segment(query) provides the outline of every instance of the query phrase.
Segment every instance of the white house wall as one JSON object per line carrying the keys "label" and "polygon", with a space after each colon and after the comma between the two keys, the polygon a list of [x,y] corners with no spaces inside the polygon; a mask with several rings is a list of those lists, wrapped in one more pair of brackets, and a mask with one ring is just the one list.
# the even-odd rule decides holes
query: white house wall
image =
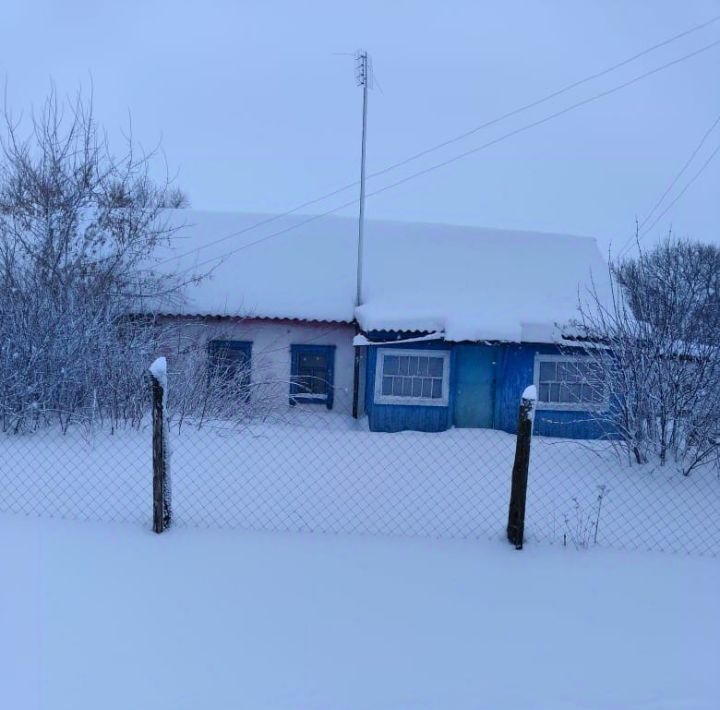
{"label": "white house wall", "polygon": [[[195,320],[168,318],[167,322],[178,326],[177,331],[178,342],[167,347],[167,354],[171,357],[177,343],[204,348],[207,342],[214,339],[248,341],[252,342],[252,361],[253,379],[260,378],[277,382],[278,399],[286,405],[289,398],[289,382],[291,378],[291,344],[335,345],[333,411],[350,415],[352,411],[352,399],[354,368],[354,351],[352,340],[355,333],[353,325],[338,323],[322,323],[264,319],[225,319],[199,318]],[[307,407],[317,407],[320,405],[303,405]]]}

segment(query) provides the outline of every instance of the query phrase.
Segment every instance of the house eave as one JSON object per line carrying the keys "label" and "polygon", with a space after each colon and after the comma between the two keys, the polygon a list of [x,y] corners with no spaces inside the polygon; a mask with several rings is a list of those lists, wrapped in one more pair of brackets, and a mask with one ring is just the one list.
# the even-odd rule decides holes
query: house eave
{"label": "house eave", "polygon": [[291,316],[239,315],[203,313],[181,313],[169,311],[138,313],[132,315],[139,317],[152,317],[160,319],[191,321],[238,322],[273,322],[279,324],[286,323],[323,325],[335,325],[354,326],[354,320],[338,319],[326,319]]}
{"label": "house eave", "polygon": [[428,341],[442,341],[455,344],[494,345],[510,344],[521,345],[566,345],[570,347],[585,345],[589,343],[596,343],[595,339],[576,335],[567,335],[563,333],[559,339],[549,340],[537,340],[533,339],[523,340],[495,339],[488,338],[455,340],[447,338],[443,331],[392,329],[359,331],[354,340],[354,345],[387,345]]}

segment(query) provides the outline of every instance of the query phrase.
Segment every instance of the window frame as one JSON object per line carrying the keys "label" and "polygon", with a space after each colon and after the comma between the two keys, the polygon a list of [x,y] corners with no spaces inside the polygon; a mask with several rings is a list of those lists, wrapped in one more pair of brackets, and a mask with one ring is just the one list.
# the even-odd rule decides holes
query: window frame
{"label": "window frame", "polygon": [[537,396],[536,409],[546,411],[571,411],[582,412],[605,411],[609,408],[609,391],[607,385],[603,389],[603,401],[594,403],[588,402],[568,402],[564,403],[558,402],[544,402],[540,400],[540,367],[541,363],[552,362],[594,362],[591,357],[580,355],[571,355],[536,353],[534,359],[534,363],[533,382],[536,388]]}
{"label": "window frame", "polygon": [[252,341],[225,339],[208,339],[206,346],[208,358],[208,363],[211,367],[208,370],[208,376],[211,376],[213,360],[218,357],[218,351],[227,350],[240,352],[245,355],[247,363],[247,386],[249,394],[252,383]]}
{"label": "window frame", "polygon": [[[308,404],[319,404],[324,405],[329,409],[333,409],[334,399],[334,378],[336,345],[332,344],[290,344],[290,351],[291,356],[290,371],[289,401],[292,406],[299,403]],[[299,360],[300,354],[322,353],[327,359],[327,375],[326,379],[328,391],[325,396],[313,395],[302,391],[299,382]]]}
{"label": "window frame", "polygon": [[[374,392],[374,403],[382,405],[425,406],[448,407],[450,391],[450,369],[451,351],[444,349],[419,349],[391,348],[377,347],[376,354]],[[382,393],[382,385],[384,361],[387,356],[424,357],[442,358],[443,362],[442,383],[442,398],[437,398],[394,395],[386,395]]]}

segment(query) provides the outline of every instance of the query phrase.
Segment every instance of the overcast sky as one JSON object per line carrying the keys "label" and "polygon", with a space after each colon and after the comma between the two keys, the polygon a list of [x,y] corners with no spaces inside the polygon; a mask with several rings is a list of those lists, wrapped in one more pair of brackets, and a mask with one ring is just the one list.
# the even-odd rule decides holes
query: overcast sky
{"label": "overcast sky", "polygon": [[[377,170],[610,65],[720,13],[720,0],[475,1],[251,2],[48,0],[5,0],[0,27],[0,71],[6,76],[8,103],[17,111],[41,102],[52,79],[63,94],[94,82],[96,116],[116,138],[131,113],[135,135],[147,148],[161,141],[167,160],[196,209],[283,212],[357,179],[359,168],[361,91],[355,84],[352,51],[365,47],[372,55],[377,81],[369,100],[368,171]],[[588,234],[619,247],[656,202],[720,111],[720,45],[623,90],[368,200],[367,216]],[[562,97],[368,183],[369,192],[720,39],[718,22]],[[720,155],[646,237],[648,243],[672,226],[679,234],[720,242]],[[716,129],[684,178],[690,178],[720,143],[720,129]],[[350,191],[304,211],[325,211],[357,196]]]}

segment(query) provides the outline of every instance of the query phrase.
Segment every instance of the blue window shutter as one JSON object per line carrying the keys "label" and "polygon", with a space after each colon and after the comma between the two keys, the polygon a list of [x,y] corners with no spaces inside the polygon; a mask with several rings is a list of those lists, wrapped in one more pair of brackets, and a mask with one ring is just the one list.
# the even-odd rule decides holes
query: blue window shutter
{"label": "blue window shutter", "polygon": [[251,361],[252,341],[220,340],[211,340],[207,342],[208,354],[212,357],[218,357],[227,352],[231,356],[241,354],[245,357],[248,365]]}
{"label": "blue window shutter", "polygon": [[330,351],[328,355],[328,361],[327,380],[328,384],[327,405],[328,410],[332,409],[334,401],[334,373],[335,347],[330,345]]}
{"label": "blue window shutter", "polygon": [[[332,409],[334,402],[334,369],[335,345],[328,345],[294,344],[291,348],[291,371],[290,394],[290,404],[294,405],[298,403],[319,404],[325,404],[328,409]],[[326,386],[326,392],[324,397],[317,394],[312,396],[308,393],[308,389],[303,387],[300,381],[303,377],[301,359],[305,356],[314,356],[325,358],[325,369],[321,377]],[[309,375],[310,381],[318,381],[318,376]]]}
{"label": "blue window shutter", "polygon": [[294,395],[298,394],[299,390],[298,382],[297,382],[299,374],[299,354],[296,346],[291,346],[291,370],[290,393],[290,405],[294,407],[297,403],[296,399]]}
{"label": "blue window shutter", "polygon": [[213,367],[221,365],[227,368],[232,372],[236,362],[246,369],[247,373],[248,396],[249,396],[250,376],[250,371],[252,367],[252,341],[222,340],[211,340],[207,342],[208,362],[208,377],[211,375]]}

